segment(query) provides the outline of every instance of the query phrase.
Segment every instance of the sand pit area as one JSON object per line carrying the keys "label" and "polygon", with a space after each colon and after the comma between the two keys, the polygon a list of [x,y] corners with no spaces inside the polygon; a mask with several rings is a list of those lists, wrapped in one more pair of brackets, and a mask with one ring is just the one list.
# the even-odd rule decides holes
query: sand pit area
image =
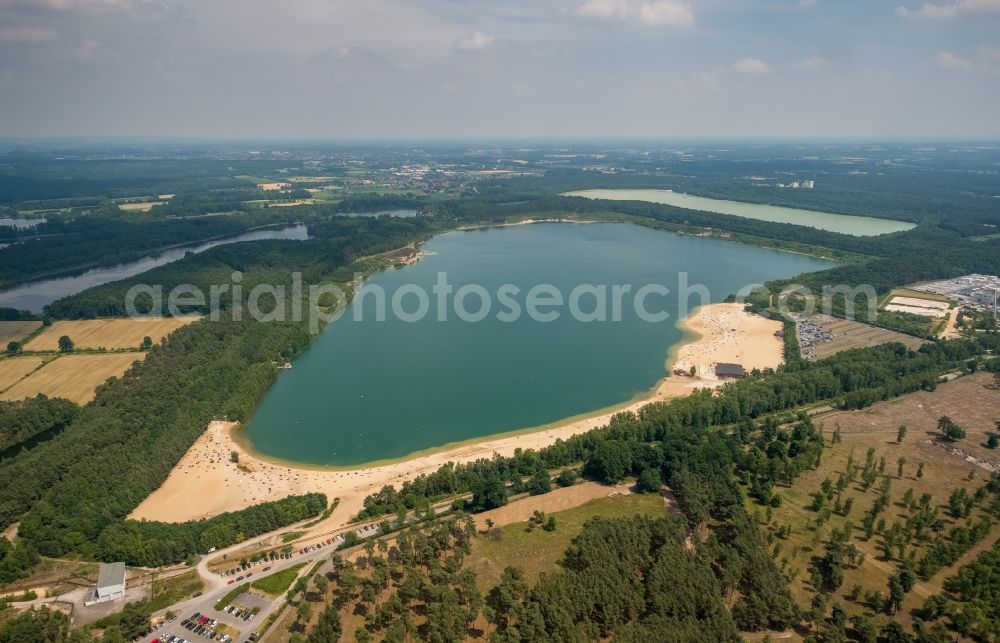
{"label": "sand pit area", "polygon": [[[686,396],[696,389],[721,385],[711,368],[718,361],[740,362],[746,369],[772,367],[781,363],[783,346],[780,338],[774,335],[782,323],[746,313],[740,304],[714,304],[700,308],[682,325],[693,334],[691,341],[677,350],[675,363],[694,364],[703,375],[696,377],[666,377],[642,399],[590,415],[559,422],[527,432],[501,435],[418,455],[399,462],[348,470],[296,466],[253,454],[232,436],[239,426],[232,422],[214,421],[174,468],[166,481],[131,513],[131,518],[178,522],[207,517],[295,494],[317,491],[342,501],[332,516],[312,529],[319,534],[345,525],[362,507],[363,498],[388,484],[398,485],[421,474],[430,473],[448,462],[463,463],[494,455],[509,456],[517,449],[536,449],[607,424],[613,414],[623,410],[635,411],[648,402]],[[230,460],[234,450],[238,455],[238,464]]]}

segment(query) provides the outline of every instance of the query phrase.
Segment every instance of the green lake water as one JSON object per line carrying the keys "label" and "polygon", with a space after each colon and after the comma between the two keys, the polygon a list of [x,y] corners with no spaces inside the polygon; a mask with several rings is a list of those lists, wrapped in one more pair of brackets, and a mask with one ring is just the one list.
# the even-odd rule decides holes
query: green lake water
{"label": "green lake water", "polygon": [[700,211],[731,215],[766,221],[799,225],[856,236],[872,236],[908,230],[916,227],[913,223],[870,217],[836,214],[770,205],[741,202],[695,196],[669,190],[649,189],[592,189],[565,193],[564,196],[576,196],[594,199],[641,201],[663,204]]}
{"label": "green lake water", "polygon": [[[389,300],[399,287],[418,284],[430,295],[430,314],[420,321],[406,322],[389,313],[384,321],[374,320],[375,299],[358,297],[279,378],[262,401],[244,432],[256,452],[290,461],[319,465],[346,466],[394,458],[450,443],[540,425],[625,402],[652,387],[664,374],[667,354],[683,337],[675,323],[701,302],[696,295],[687,303],[678,302],[678,273],[689,272],[688,283],[706,285],[714,303],[747,284],[828,268],[832,262],[708,238],[685,236],[624,224],[572,225],[551,223],[446,233],[431,239],[424,248],[426,255],[415,265],[378,273],[367,284],[383,288]],[[513,299],[526,311],[528,289],[543,283],[554,285],[566,300],[579,284],[608,285],[607,321],[577,321],[566,306],[539,310],[562,312],[554,322],[537,322],[525,314],[513,322],[497,318],[510,309],[494,296],[491,313],[478,323],[459,320],[449,298],[447,321],[437,321],[437,302],[431,289],[443,271],[454,288],[476,283],[493,295],[505,283],[522,289]],[[610,286],[629,283],[634,289],[656,282],[672,290],[670,295],[651,294],[645,301],[647,311],[670,313],[667,321],[645,321],[635,312],[634,297],[622,297],[621,321],[612,321]],[[596,300],[593,295],[580,297],[579,310],[593,314]],[[416,295],[402,298],[407,313],[417,309]],[[477,312],[479,297],[469,295],[464,309]],[[356,322],[354,310],[360,304],[365,317]]]}

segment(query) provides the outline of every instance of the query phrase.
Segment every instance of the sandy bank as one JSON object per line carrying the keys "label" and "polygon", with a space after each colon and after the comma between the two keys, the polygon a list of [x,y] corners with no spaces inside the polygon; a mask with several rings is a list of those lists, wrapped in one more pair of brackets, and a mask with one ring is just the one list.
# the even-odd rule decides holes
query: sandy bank
{"label": "sandy bank", "polygon": [[[140,504],[130,516],[137,519],[182,521],[206,517],[294,494],[317,491],[342,500],[331,517],[313,529],[319,534],[340,527],[361,509],[364,497],[388,484],[398,485],[404,481],[435,470],[448,462],[463,463],[497,454],[511,456],[516,449],[537,449],[606,424],[615,411],[636,410],[647,402],[686,396],[697,388],[714,387],[723,383],[714,376],[713,365],[720,361],[741,363],[746,369],[774,367],[782,362],[782,341],[773,334],[781,328],[781,323],[745,313],[739,304],[714,304],[700,308],[681,325],[692,338],[677,349],[669,369],[696,367],[698,377],[666,377],[646,396],[617,408],[515,434],[503,435],[441,449],[399,462],[344,471],[296,467],[251,453],[231,437],[236,423],[213,422],[180,461],[163,485]],[[238,453],[238,464],[231,461],[231,452]]]}

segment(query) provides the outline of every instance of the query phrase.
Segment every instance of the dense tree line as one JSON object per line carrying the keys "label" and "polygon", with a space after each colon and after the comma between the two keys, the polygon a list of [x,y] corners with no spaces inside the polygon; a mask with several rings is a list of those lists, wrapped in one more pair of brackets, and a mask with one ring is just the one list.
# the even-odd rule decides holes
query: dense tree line
{"label": "dense tree line", "polygon": [[131,520],[113,523],[101,532],[97,546],[96,557],[102,560],[120,560],[135,566],[156,567],[184,560],[190,555],[204,553],[213,548],[226,547],[291,524],[319,515],[326,509],[327,500],[324,494],[312,493],[253,506],[239,511],[222,514],[209,519],[179,523]]}
{"label": "dense tree line", "polygon": [[739,641],[740,637],[722,598],[719,584],[706,558],[685,550],[686,529],[676,520],[638,516],[630,519],[591,519],[566,551],[560,572],[542,575],[530,590],[516,569],[508,568],[486,598],[496,624],[493,640],[507,642],[550,640],[600,640],[610,638],[627,641]]}
{"label": "dense tree line", "polygon": [[48,398],[40,394],[39,396],[19,401],[0,401],[0,461],[3,457],[3,452],[16,449],[17,446],[47,431],[68,425],[75,417],[79,408],[71,402],[62,399]]}
{"label": "dense tree line", "polygon": [[980,641],[996,640],[1000,635],[1000,542],[979,555],[972,561],[962,566],[957,573],[944,581],[945,594],[939,594],[929,597],[922,610],[922,616],[929,620],[946,618],[949,627],[964,636]]}
{"label": "dense tree line", "polygon": [[13,544],[5,537],[0,536],[0,584],[5,585],[19,579],[26,577],[39,561],[39,556],[31,545],[20,540]]}

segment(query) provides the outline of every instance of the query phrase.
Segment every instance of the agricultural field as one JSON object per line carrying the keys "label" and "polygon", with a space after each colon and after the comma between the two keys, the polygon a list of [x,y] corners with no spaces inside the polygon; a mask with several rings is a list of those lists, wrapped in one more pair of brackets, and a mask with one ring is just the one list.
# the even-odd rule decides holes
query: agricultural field
{"label": "agricultural field", "polygon": [[40,393],[53,397],[61,397],[83,405],[93,399],[97,387],[105,382],[108,378],[120,376],[129,369],[134,362],[141,361],[142,356],[134,353],[116,354],[65,355],[51,361],[28,377],[21,380],[0,394],[0,399],[15,400],[33,397]]}
{"label": "agricultural field", "polygon": [[175,330],[195,321],[197,317],[187,317],[146,319],[104,319],[73,321],[57,321],[45,329],[24,346],[25,351],[59,351],[58,341],[61,336],[69,336],[77,349],[98,349],[102,348],[110,350],[129,349],[138,349],[144,337],[149,336],[154,344]]}
{"label": "agricultural field", "polygon": [[924,344],[925,340],[919,338],[855,321],[836,318],[824,315],[814,315],[810,317],[798,319],[797,333],[803,356],[808,359],[822,359],[846,350],[870,347],[897,341],[913,351]]}
{"label": "agricultural field", "polygon": [[5,349],[8,343],[12,341],[21,341],[32,333],[41,325],[41,321],[0,321],[0,349]]}
{"label": "agricultural field", "polygon": [[[977,374],[940,385],[935,392],[921,392],[877,404],[866,410],[831,413],[815,420],[827,443],[820,466],[801,475],[791,487],[775,488],[781,499],[780,506],[766,509],[752,504],[749,510],[760,515],[776,561],[789,580],[794,598],[807,609],[816,593],[816,575],[812,570],[824,555],[834,530],[849,530],[846,548],[853,551],[844,564],[842,584],[832,593],[833,601],[850,615],[865,614],[880,625],[894,618],[908,627],[928,596],[940,592],[943,580],[1000,538],[1000,526],[994,525],[986,537],[958,559],[925,578],[918,576],[895,616],[886,616],[884,608],[873,609],[870,598],[874,593],[889,597],[889,578],[900,573],[903,559],[912,558],[917,572],[935,537],[947,540],[952,527],[973,525],[989,513],[990,498],[974,503],[967,515],[956,517],[950,512],[950,500],[954,492],[974,495],[1000,467],[1000,452],[982,446],[1000,419],[1000,390],[992,388],[989,374]],[[927,529],[925,535],[906,540],[891,535],[897,525],[905,533],[915,523],[916,505],[924,494],[930,494],[927,512],[935,514],[940,530]],[[968,436],[953,443],[943,440],[937,428],[939,417],[946,415],[966,430]],[[885,488],[890,502],[879,514],[872,535],[868,538],[863,521]],[[875,474],[867,487],[863,475],[847,476],[849,458],[860,471],[870,457]],[[907,427],[901,442],[897,442],[900,425]],[[887,552],[890,537],[896,544]]]}
{"label": "agricultural field", "polygon": [[18,356],[0,359],[0,393],[13,386],[36,369],[46,361],[42,357],[32,356]]}

